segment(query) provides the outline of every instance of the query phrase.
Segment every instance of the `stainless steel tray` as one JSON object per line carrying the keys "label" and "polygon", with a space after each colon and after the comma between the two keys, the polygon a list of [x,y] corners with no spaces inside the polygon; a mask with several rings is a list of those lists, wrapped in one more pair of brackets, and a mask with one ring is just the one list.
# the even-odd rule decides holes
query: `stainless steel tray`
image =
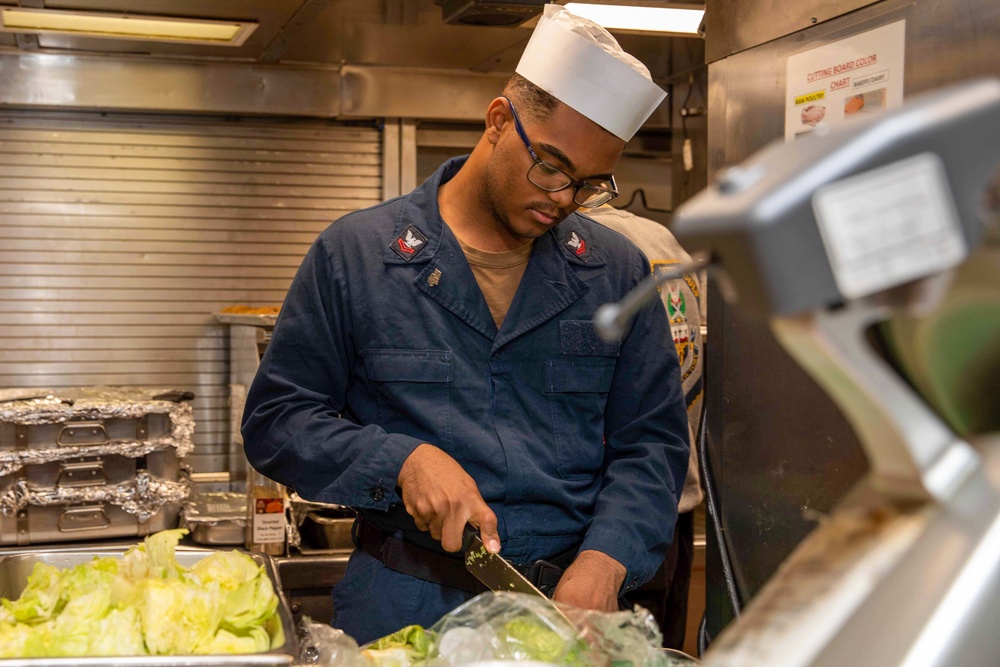
{"label": "stainless steel tray", "polygon": [[[64,421],[47,421],[31,424],[11,424],[0,430],[0,447],[7,449],[86,447],[96,447],[119,443],[144,443],[170,436],[173,429],[170,414],[151,412],[139,417],[88,416],[81,408],[81,413]],[[128,451],[124,444],[122,454]]]}
{"label": "stainless steel tray", "polygon": [[196,544],[209,546],[226,545],[244,545],[247,520],[246,493],[225,492],[199,492],[192,494],[184,504],[181,525],[189,529],[191,538]]}
{"label": "stainless steel tray", "polygon": [[[142,537],[148,534],[177,527],[180,504],[168,503],[146,521],[139,521],[138,517],[111,503],[103,502],[85,502],[60,505],[31,505],[19,510],[12,516],[0,515],[0,545],[10,547],[63,542],[77,542],[116,538]],[[10,596],[0,592],[1,596]]]}
{"label": "stainless steel tray", "polygon": [[19,480],[24,479],[29,487],[43,490],[91,488],[97,486],[113,486],[133,480],[139,470],[144,470],[157,479],[174,482],[180,480],[181,464],[174,447],[163,447],[138,458],[120,455],[87,456],[28,465],[13,474],[0,476],[0,491],[5,492]]}
{"label": "stainless steel tray", "polygon": [[[272,558],[264,554],[250,553],[250,557],[264,567],[279,599],[278,612],[285,641],[284,645],[265,653],[238,655],[177,656],[150,656],[0,659],[0,667],[142,667],[214,667],[291,665],[297,656],[297,639],[290,609],[282,591],[280,578]],[[0,558],[0,597],[17,598],[23,590],[34,565],[39,562],[62,568],[71,567],[90,561],[95,557],[122,556],[127,547],[118,546],[99,548],[64,548],[47,550],[33,549],[16,552],[5,552]],[[215,550],[184,547],[177,547],[176,560],[185,567],[189,567]]]}
{"label": "stainless steel tray", "polygon": [[190,526],[191,534],[191,540],[198,544],[209,545],[224,545],[234,546],[243,545],[246,540],[246,526],[230,521],[221,521],[213,524],[200,523]]}
{"label": "stainless steel tray", "polygon": [[299,527],[303,545],[317,549],[326,550],[352,550],[354,547],[351,534],[355,516],[325,516],[319,511],[310,511],[303,522]]}

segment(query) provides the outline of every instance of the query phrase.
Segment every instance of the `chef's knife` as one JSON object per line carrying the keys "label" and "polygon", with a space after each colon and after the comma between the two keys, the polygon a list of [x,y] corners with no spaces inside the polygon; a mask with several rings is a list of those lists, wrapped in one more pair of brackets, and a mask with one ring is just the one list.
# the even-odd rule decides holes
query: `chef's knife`
{"label": "chef's knife", "polygon": [[463,539],[463,551],[466,569],[470,573],[490,590],[496,592],[513,592],[529,594],[540,598],[571,626],[576,627],[555,604],[508,561],[499,555],[487,551],[477,531],[471,527],[467,527]]}
{"label": "chef's knife", "polygon": [[487,551],[479,535],[474,532],[466,532],[463,548],[466,569],[491,591],[501,591],[525,593],[545,598],[546,596],[513,566],[510,562],[498,555]]}

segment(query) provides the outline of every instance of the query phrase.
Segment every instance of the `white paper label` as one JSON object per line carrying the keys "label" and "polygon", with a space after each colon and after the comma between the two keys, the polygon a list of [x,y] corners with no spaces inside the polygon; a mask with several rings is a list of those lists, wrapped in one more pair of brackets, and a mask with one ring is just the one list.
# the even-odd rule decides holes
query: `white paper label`
{"label": "white paper label", "polygon": [[821,234],[839,291],[847,298],[858,298],[954,267],[963,260],[968,252],[942,164],[935,154],[925,153],[842,180],[817,190],[812,201]]}
{"label": "white paper label", "polygon": [[786,66],[785,117],[785,139],[790,140],[806,137],[817,128],[835,126],[901,106],[903,100],[904,58],[906,32],[904,19],[893,23],[839,40],[789,57]]}
{"label": "white paper label", "polygon": [[255,511],[253,519],[253,542],[259,544],[283,543],[285,539],[285,517],[282,498],[268,499],[257,498]]}

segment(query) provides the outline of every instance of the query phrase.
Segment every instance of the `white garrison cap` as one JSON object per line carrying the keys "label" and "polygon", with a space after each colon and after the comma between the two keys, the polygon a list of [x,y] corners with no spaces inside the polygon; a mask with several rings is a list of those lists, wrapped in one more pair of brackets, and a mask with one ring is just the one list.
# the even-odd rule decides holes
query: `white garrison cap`
{"label": "white garrison cap", "polygon": [[547,4],[515,70],[518,74],[626,142],[632,137],[665,97],[666,93],[653,83],[647,68],[635,58],[623,51],[612,35],[594,22],[574,15],[559,5]]}

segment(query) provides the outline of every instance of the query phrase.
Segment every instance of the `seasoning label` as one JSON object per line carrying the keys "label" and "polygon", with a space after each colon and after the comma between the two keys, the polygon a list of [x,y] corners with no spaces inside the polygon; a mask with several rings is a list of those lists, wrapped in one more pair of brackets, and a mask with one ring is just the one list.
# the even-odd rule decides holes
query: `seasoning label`
{"label": "seasoning label", "polygon": [[282,498],[255,498],[255,510],[253,520],[253,542],[261,544],[281,543],[285,542],[285,521],[284,504]]}

